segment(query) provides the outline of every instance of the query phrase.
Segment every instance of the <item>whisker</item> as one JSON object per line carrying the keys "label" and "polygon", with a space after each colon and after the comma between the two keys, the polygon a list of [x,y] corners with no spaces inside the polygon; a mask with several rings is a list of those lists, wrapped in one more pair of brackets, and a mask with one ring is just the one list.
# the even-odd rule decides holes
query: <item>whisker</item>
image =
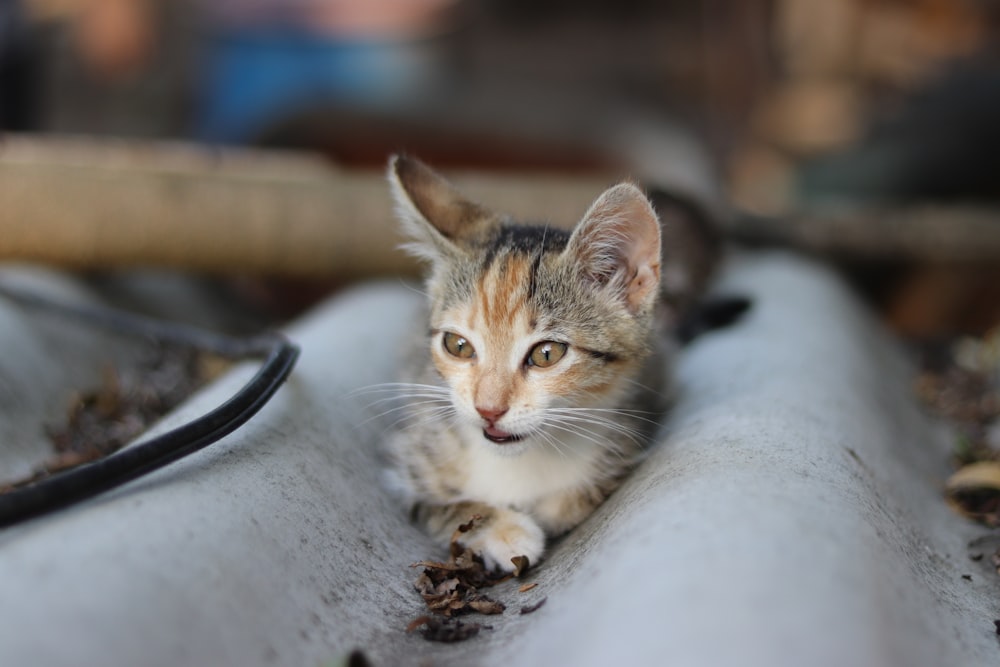
{"label": "whisker", "polygon": [[566,427],[594,433],[614,443],[625,441],[633,445],[641,447],[646,438],[642,432],[625,426],[610,424],[597,420],[565,417],[553,418],[552,423],[558,423]]}
{"label": "whisker", "polygon": [[[634,410],[630,409],[610,408],[565,407],[558,408],[550,408],[550,410],[568,413],[604,413],[602,414],[593,416],[603,418],[603,414],[616,415],[625,417],[653,425],[660,425],[661,420],[642,415],[658,416],[660,412],[654,411]],[[608,419],[608,424],[619,423]]]}
{"label": "whisker", "polygon": [[[399,404],[397,408],[404,408],[408,405],[418,405],[430,403],[449,403],[447,399],[431,394],[412,394],[404,397],[388,397],[366,404],[364,407],[369,410],[387,404]],[[404,404],[403,399],[409,399]]]}
{"label": "whisker", "polygon": [[441,409],[450,408],[450,403],[436,399],[427,399],[429,400],[414,401],[401,405],[397,405],[382,411],[377,412],[362,423],[382,418],[397,412],[406,411],[416,409],[420,410],[427,406],[433,406],[437,405]]}
{"label": "whisker", "polygon": [[598,420],[585,419],[562,416],[551,419],[550,423],[560,425],[567,429],[576,429],[578,432],[592,434],[596,436],[600,435],[608,440],[607,436],[598,433],[598,430],[603,430],[611,434],[623,436],[635,444],[639,444],[638,434],[634,430],[609,424]]}
{"label": "whisker", "polygon": [[[395,428],[413,418],[417,425],[431,422],[454,409],[447,389],[430,385],[411,383],[388,383],[367,388],[367,394],[392,394],[371,402],[364,407],[369,410],[377,410],[362,423],[366,424],[398,414],[400,416],[392,421],[388,428]],[[378,409],[387,405],[391,406],[385,409]]]}
{"label": "whisker", "polygon": [[627,459],[621,449],[612,442],[607,439],[598,437],[597,435],[587,429],[582,429],[574,425],[565,424],[554,422],[548,424],[549,428],[563,431],[590,442],[602,450],[622,461],[626,461]]}
{"label": "whisker", "polygon": [[640,433],[641,431],[619,420],[613,419],[605,415],[621,416],[626,417],[630,420],[635,420],[650,424],[659,425],[658,421],[642,417],[637,414],[624,413],[620,410],[606,409],[564,408],[549,408],[549,413],[568,419],[587,421],[594,424],[599,424],[614,430],[625,430],[635,433]]}
{"label": "whisker", "polygon": [[440,386],[416,383],[392,382],[365,387],[351,392],[348,396],[382,395],[382,397],[369,402],[365,407],[370,410],[388,404],[398,404],[385,410],[380,410],[364,422],[382,418],[388,415],[401,410],[405,411],[413,408],[437,403],[449,406],[451,402],[449,389]]}
{"label": "whisker", "polygon": [[400,283],[402,286],[410,291],[422,296],[429,300],[430,296],[429,293],[421,289],[415,284],[409,280],[400,279]]}
{"label": "whisker", "polygon": [[386,430],[397,430],[402,424],[407,424],[409,428],[419,428],[431,423],[454,419],[455,414],[452,406],[441,406],[433,409],[425,409],[418,411],[406,411],[386,426]]}
{"label": "whisker", "polygon": [[549,433],[542,428],[535,433],[544,443],[549,446],[563,458],[569,458],[565,444],[560,442],[553,434]]}
{"label": "whisker", "polygon": [[626,383],[643,390],[653,395],[663,398],[669,397],[671,393],[670,391],[664,391],[661,389],[656,389],[636,380],[633,378],[626,377],[621,379]]}
{"label": "whisker", "polygon": [[362,387],[353,390],[346,395],[353,396],[365,395],[375,393],[394,393],[402,395],[407,392],[415,390],[422,390],[432,393],[446,395],[450,393],[448,388],[443,386],[423,383],[389,382]]}

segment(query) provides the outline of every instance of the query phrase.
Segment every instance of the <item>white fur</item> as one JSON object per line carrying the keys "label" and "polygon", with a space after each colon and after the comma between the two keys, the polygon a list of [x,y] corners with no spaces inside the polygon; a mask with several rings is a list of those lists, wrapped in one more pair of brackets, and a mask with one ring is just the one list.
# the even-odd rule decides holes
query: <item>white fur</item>
{"label": "white fur", "polygon": [[498,509],[488,525],[472,531],[463,538],[464,544],[481,555],[487,568],[491,569],[496,567],[511,572],[514,568],[512,558],[524,556],[528,558],[529,563],[536,564],[541,560],[545,545],[545,534],[541,527],[528,515],[515,511]]}
{"label": "white fur", "polygon": [[[539,441],[496,445],[486,440],[479,431],[469,428],[464,436],[470,445],[467,450],[468,462],[467,475],[463,489],[469,500],[478,500],[499,506],[526,506],[552,494],[572,490],[594,477],[596,460],[601,452],[595,444],[580,436],[560,433],[560,450]],[[505,455],[505,448],[513,447],[522,451]]]}

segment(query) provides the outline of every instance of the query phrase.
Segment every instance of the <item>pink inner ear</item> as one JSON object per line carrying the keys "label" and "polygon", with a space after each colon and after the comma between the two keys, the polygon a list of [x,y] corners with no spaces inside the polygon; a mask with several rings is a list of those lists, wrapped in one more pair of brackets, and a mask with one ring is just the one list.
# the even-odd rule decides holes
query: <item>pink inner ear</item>
{"label": "pink inner ear", "polygon": [[660,271],[660,266],[658,260],[655,265],[646,264],[639,267],[635,275],[626,290],[626,301],[630,311],[634,313],[638,311],[649,296],[651,291],[655,291],[659,283]]}
{"label": "pink inner ear", "polygon": [[598,198],[584,217],[571,242],[577,249],[578,258],[586,264],[593,275],[618,278],[611,281],[622,285],[625,302],[630,311],[635,313],[657,293],[660,275],[660,232],[659,221],[644,194],[634,184],[622,183],[608,190]]}

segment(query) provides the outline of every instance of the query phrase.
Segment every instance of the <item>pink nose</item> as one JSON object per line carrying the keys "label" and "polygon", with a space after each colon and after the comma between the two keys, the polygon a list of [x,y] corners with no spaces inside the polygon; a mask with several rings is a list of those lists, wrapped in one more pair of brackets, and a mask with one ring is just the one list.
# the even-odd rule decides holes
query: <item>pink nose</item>
{"label": "pink nose", "polygon": [[498,408],[485,408],[476,406],[476,410],[491,426],[504,415],[508,411],[508,407]]}

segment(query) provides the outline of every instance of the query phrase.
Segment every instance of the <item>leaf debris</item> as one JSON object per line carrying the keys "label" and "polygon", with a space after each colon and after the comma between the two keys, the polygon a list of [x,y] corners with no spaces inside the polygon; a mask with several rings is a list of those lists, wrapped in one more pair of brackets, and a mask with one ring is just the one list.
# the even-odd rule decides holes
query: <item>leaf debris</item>
{"label": "leaf debris", "polygon": [[427,640],[448,643],[452,643],[465,640],[475,636],[483,629],[492,629],[491,626],[474,623],[466,623],[452,617],[433,616],[427,615],[415,619],[407,628],[408,634],[421,627],[421,635]]}
{"label": "leaf debris", "polygon": [[[524,573],[530,565],[528,558],[521,556],[511,559],[515,566],[515,573],[502,573],[487,569],[482,558],[462,544],[462,536],[477,527],[482,519],[477,514],[467,522],[459,526],[450,539],[449,558],[446,562],[420,561],[410,566],[423,568],[413,584],[421,596],[431,614],[418,617],[408,625],[406,631],[410,633],[422,627],[421,634],[426,640],[450,642],[462,641],[477,635],[481,629],[492,629],[492,626],[457,620],[457,616],[473,613],[496,615],[504,613],[507,606],[483,593],[479,589],[492,587]],[[536,584],[531,584],[521,588],[529,591]]]}
{"label": "leaf debris", "polygon": [[542,607],[547,601],[547,597],[543,597],[536,603],[532,605],[526,606],[521,607],[520,612],[523,615],[532,613],[536,611]]}
{"label": "leaf debris", "polygon": [[25,486],[56,473],[103,458],[117,451],[142,433],[157,420],[175,407],[221,369],[210,368],[211,358],[198,350],[166,345],[156,347],[133,368],[122,368],[109,364],[103,369],[100,386],[72,392],[64,424],[46,430],[53,447],[53,455],[27,477],[0,486],[0,494]]}
{"label": "leaf debris", "polygon": [[949,504],[962,515],[990,526],[1000,526],[1000,325],[980,338],[964,337],[942,347],[925,349],[924,369],[915,385],[917,395],[933,412],[947,420],[956,432],[954,455],[957,470],[947,482],[945,488]]}

